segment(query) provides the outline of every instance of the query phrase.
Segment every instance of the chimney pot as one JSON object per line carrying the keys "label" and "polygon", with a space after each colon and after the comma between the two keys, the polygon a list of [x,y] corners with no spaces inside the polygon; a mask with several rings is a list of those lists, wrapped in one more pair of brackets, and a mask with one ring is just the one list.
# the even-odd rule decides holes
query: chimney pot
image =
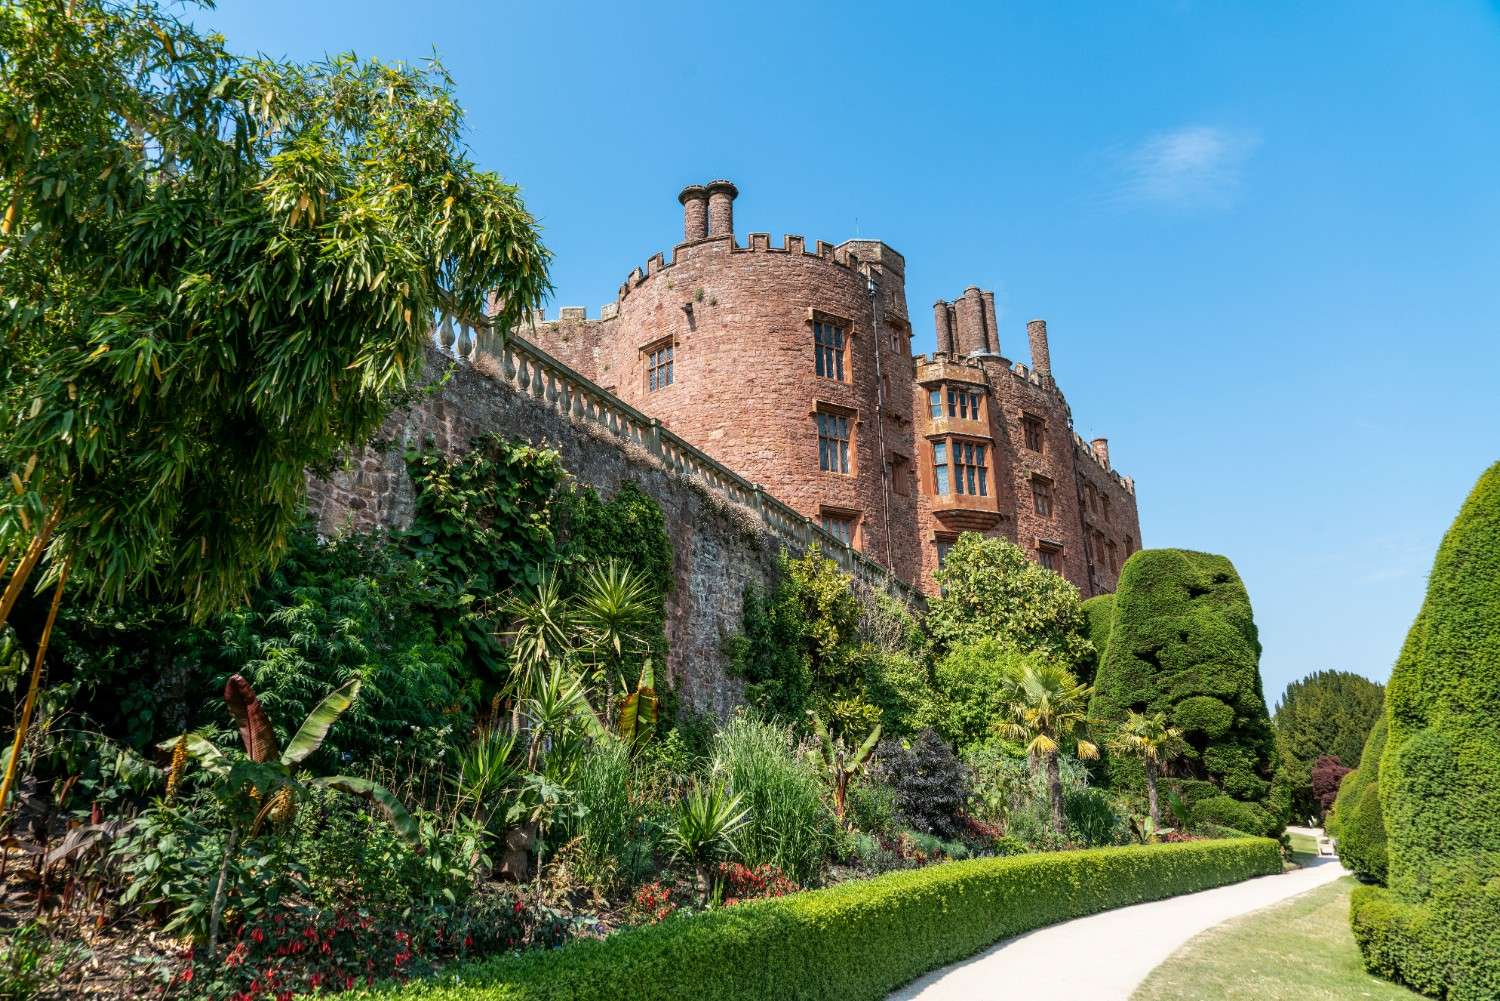
{"label": "chimney pot", "polygon": [[700,185],[687,185],[679,195],[679,202],[684,206],[684,242],[693,242],[705,239],[707,235],[709,192],[707,187]]}
{"label": "chimney pot", "polygon": [[712,181],[707,185],[708,199],[708,237],[733,236],[733,202],[738,193],[736,186],[728,180],[719,179]]}

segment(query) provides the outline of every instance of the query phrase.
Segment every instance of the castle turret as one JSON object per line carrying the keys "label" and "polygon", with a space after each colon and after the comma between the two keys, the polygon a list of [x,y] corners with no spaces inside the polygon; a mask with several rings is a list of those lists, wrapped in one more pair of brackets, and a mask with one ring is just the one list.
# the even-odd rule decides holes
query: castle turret
{"label": "castle turret", "polygon": [[733,220],[733,202],[738,193],[736,186],[728,180],[721,179],[710,182],[707,187],[708,195],[708,237],[732,236],[734,231]]}
{"label": "castle turret", "polygon": [[679,195],[679,202],[684,206],[684,242],[690,243],[705,239],[708,234],[708,221],[709,189],[702,185],[687,185]]}
{"label": "castle turret", "polygon": [[1050,356],[1046,324],[1045,320],[1035,319],[1027,322],[1027,331],[1030,344],[1031,364],[1032,370],[1040,375],[1051,377]]}

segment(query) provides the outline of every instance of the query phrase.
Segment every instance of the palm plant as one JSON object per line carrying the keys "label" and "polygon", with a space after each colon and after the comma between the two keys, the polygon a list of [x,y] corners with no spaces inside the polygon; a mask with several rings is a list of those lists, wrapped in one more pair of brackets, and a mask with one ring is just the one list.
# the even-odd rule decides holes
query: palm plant
{"label": "palm plant", "polygon": [[601,564],[591,564],[584,573],[578,592],[572,603],[571,614],[584,648],[596,656],[613,654],[616,661],[641,644],[641,630],[653,619],[649,599],[650,589],[645,579],[628,564],[612,558]]}
{"label": "palm plant", "polygon": [[830,775],[832,787],[835,814],[840,822],[844,822],[848,787],[852,779],[863,770],[880,740],[883,728],[878,723],[858,749],[850,750],[842,737],[832,739],[827,728],[815,712],[809,710],[808,714],[817,743],[808,756],[814,764]]}
{"label": "palm plant", "polygon": [[1098,748],[1084,737],[1088,723],[1087,708],[1092,688],[1081,683],[1062,665],[1039,656],[1032,656],[1018,663],[1013,673],[1006,678],[1002,692],[1002,703],[1009,718],[997,723],[1000,736],[1024,743],[1028,754],[1042,763],[1046,771],[1054,832],[1064,834],[1066,824],[1059,755],[1070,751],[1082,759],[1098,758]]}
{"label": "palm plant", "polygon": [[666,843],[671,847],[673,859],[683,859],[694,867],[700,899],[707,902],[711,885],[711,870],[714,863],[724,859],[734,852],[734,834],[747,822],[749,811],[741,807],[741,796],[730,794],[725,786],[719,784],[707,785],[698,782],[678,802],[673,824],[666,832]]}
{"label": "palm plant", "polygon": [[[283,751],[279,750],[273,725],[249,682],[237,673],[227,681],[223,697],[237,725],[245,749],[243,756],[227,752],[197,734],[184,734],[157,745],[163,750],[174,750],[180,746],[221,782],[221,793],[237,811],[215,887],[210,915],[209,952],[214,955],[225,900],[229,865],[239,844],[242,827],[248,827],[247,837],[255,837],[267,821],[286,825],[296,813],[296,798],[314,787],[357,795],[377,805],[399,835],[416,844],[420,828],[397,798],[384,787],[367,779],[343,775],[316,777],[303,783],[297,774],[303,762],[320,748],[332,726],[359,696],[360,680],[352,680],[325,697],[304,720]],[[255,808],[248,825],[240,823]]]}
{"label": "palm plant", "polygon": [[1126,720],[1118,729],[1110,741],[1111,749],[1123,754],[1141,758],[1143,762],[1148,800],[1148,811],[1152,832],[1161,829],[1161,816],[1158,798],[1157,780],[1159,772],[1167,763],[1183,754],[1189,747],[1180,728],[1169,726],[1164,711],[1149,715],[1130,710]]}

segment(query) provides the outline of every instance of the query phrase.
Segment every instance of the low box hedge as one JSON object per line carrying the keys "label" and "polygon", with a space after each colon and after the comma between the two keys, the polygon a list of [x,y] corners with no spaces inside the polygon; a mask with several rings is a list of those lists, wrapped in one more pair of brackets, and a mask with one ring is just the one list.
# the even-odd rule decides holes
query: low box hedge
{"label": "low box hedge", "polygon": [[379,989],[365,996],[416,998],[433,1001],[717,1001],[815,999],[874,1001],[921,974],[971,955],[1001,939],[1056,922],[1118,907],[1215,887],[1282,871],[1279,845],[1265,838],[1241,839],[1099,849],[953,862],[740,905],[621,932],[607,939],[576,942],[558,950],[498,958],[457,967],[438,980]]}

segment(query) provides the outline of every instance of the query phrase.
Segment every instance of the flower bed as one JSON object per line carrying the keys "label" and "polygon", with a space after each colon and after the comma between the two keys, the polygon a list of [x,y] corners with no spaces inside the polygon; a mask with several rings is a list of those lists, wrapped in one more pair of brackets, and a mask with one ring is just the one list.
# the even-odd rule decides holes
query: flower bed
{"label": "flower bed", "polygon": [[1280,847],[1270,839],[1244,839],[1112,848],[954,862],[741,905],[624,932],[603,941],[578,942],[562,949],[460,966],[437,981],[384,988],[365,995],[439,1001],[561,1001],[565,999],[713,999],[717,1001],[781,998],[875,1001],[920,974],[968,956],[998,940],[1048,924],[1116,907],[1210,888],[1281,871]]}

